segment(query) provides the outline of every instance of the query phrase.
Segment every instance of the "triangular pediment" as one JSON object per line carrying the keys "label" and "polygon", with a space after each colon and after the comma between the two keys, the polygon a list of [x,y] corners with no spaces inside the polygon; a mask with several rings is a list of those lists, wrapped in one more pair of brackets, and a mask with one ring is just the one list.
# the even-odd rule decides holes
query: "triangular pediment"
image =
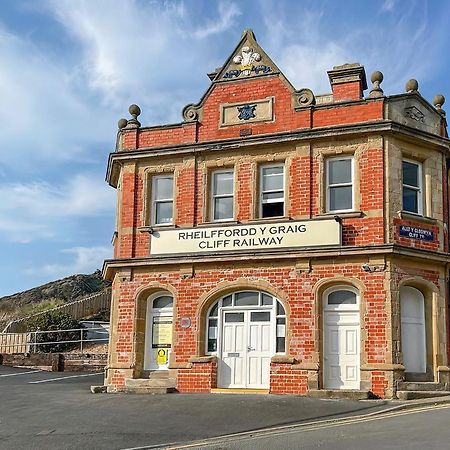
{"label": "triangular pediment", "polygon": [[268,75],[281,74],[279,69],[257,42],[254,33],[250,28],[244,31],[240,41],[221,69],[214,75],[213,82],[217,82],[239,80]]}

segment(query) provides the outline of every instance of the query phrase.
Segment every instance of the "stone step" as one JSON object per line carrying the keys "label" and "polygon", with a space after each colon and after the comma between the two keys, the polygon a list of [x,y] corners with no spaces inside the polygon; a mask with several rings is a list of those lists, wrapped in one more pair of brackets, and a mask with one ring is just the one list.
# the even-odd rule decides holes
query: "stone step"
{"label": "stone step", "polygon": [[365,400],[370,398],[370,394],[369,391],[355,390],[341,390],[323,389],[317,390],[313,389],[308,391],[307,395],[314,398],[337,399]]}
{"label": "stone step", "polygon": [[403,391],[445,391],[446,387],[444,383],[430,382],[399,382],[396,390]]}
{"label": "stone step", "polygon": [[149,374],[148,378],[153,379],[165,379],[170,378],[170,374],[168,370],[163,370],[165,371],[160,370],[162,371],[151,371]]}
{"label": "stone step", "polygon": [[397,391],[397,395],[398,399],[403,400],[409,400],[429,398],[448,396],[450,395],[450,391],[413,391],[407,390],[409,391]]}
{"label": "stone step", "polygon": [[171,387],[140,387],[134,386],[136,387],[126,387],[125,389],[125,393],[134,394],[165,394],[172,393],[176,392],[176,389]]}
{"label": "stone step", "polygon": [[176,380],[172,378],[159,378],[153,379],[143,378],[141,379],[125,379],[125,387],[128,388],[168,388],[168,389],[176,387]]}

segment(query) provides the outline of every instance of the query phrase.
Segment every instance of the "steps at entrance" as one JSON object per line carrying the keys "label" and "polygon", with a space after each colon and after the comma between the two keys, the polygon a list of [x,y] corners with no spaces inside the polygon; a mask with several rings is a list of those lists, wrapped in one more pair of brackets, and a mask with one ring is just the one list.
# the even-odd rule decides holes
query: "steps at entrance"
{"label": "steps at entrance", "polygon": [[444,383],[430,382],[399,382],[397,388],[398,391],[446,391],[446,387]]}
{"label": "steps at entrance", "polygon": [[398,399],[403,400],[410,400],[439,397],[450,396],[450,391],[416,391],[409,390],[405,391],[397,391],[397,395]]}
{"label": "steps at entrance", "polygon": [[411,400],[446,396],[450,396],[450,392],[447,387],[444,383],[430,382],[424,382],[406,381],[404,382],[399,382],[397,386],[397,398],[401,400]]}
{"label": "steps at entrance", "polygon": [[148,394],[164,394],[176,392],[176,380],[170,377],[169,371],[156,371],[150,373],[149,378],[131,379],[125,379],[125,393]]}
{"label": "steps at entrance", "polygon": [[307,395],[314,398],[331,399],[339,399],[362,400],[369,399],[370,397],[369,391],[355,390],[341,390],[323,389],[317,390],[313,389],[308,391]]}

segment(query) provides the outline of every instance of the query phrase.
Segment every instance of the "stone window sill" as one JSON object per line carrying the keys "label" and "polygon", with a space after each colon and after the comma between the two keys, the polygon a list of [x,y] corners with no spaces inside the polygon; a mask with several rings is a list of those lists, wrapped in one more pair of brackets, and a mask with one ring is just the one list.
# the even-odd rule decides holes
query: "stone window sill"
{"label": "stone window sill", "polygon": [[240,224],[240,222],[236,220],[225,220],[223,221],[203,222],[202,223],[197,225],[199,227],[212,227],[229,226],[236,225]]}
{"label": "stone window sill", "polygon": [[159,231],[163,230],[179,228],[176,225],[172,224],[170,225],[163,225],[145,226],[141,226],[137,228],[139,232],[147,232],[151,234],[153,234],[154,231]]}
{"label": "stone window sill", "polygon": [[314,215],[314,219],[320,220],[334,218],[334,217],[338,217],[343,219],[350,218],[360,218],[364,217],[364,213],[361,211],[351,211],[347,212],[340,212],[332,213],[334,212],[320,214],[315,216]]}
{"label": "stone window sill", "polygon": [[398,214],[401,219],[406,220],[417,221],[434,225],[437,224],[437,219],[436,219],[429,217],[403,211],[400,211]]}

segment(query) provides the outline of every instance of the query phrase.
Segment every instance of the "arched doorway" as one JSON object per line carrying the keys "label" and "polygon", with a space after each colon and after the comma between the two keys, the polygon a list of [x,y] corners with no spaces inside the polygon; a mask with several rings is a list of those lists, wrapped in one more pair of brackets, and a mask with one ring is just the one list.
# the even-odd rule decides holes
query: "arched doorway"
{"label": "arched doorway", "polygon": [[406,374],[425,374],[427,357],[426,352],[425,304],[424,297],[421,291],[411,286],[403,286],[400,290],[401,328],[401,343],[403,358],[403,362]]}
{"label": "arched doorway", "polygon": [[360,327],[359,294],[355,288],[348,286],[336,286],[326,290],[323,295],[323,383],[325,389],[360,389]]}
{"label": "arched doorway", "polygon": [[286,337],[286,315],[284,307],[278,299],[268,293],[260,291],[240,291],[225,296],[213,304],[208,311],[206,327],[206,354],[212,354],[217,355],[219,361],[218,372],[218,386],[224,388],[243,388],[268,389],[270,384],[270,363],[272,356],[278,353],[285,353]]}
{"label": "arched doorway", "polygon": [[150,296],[147,301],[146,323],[145,342],[144,370],[167,370],[169,361],[172,341],[173,302],[173,297],[169,294],[165,292],[160,292]]}

